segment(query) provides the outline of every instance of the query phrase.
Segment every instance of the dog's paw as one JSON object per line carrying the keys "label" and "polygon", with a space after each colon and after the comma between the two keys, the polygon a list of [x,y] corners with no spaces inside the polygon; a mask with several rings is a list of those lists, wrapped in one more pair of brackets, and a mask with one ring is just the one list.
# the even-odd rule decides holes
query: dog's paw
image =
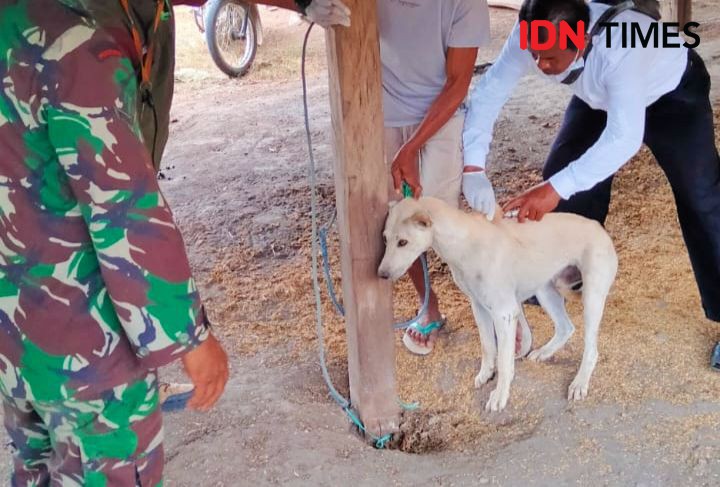
{"label": "dog's paw", "polygon": [[586,398],[588,393],[589,385],[588,381],[580,381],[576,378],[571,384],[568,389],[568,400],[578,401]]}
{"label": "dog's paw", "polygon": [[500,388],[495,388],[491,393],[488,401],[484,409],[489,412],[497,412],[502,410],[506,407],[509,397],[509,390],[500,390]]}
{"label": "dog's paw", "polygon": [[531,361],[541,362],[549,359],[553,356],[554,352],[543,347],[540,348],[532,351],[527,355],[527,359]]}
{"label": "dog's paw", "polygon": [[481,367],[480,372],[476,376],[474,382],[475,388],[479,388],[493,378],[495,374],[493,369],[489,367],[485,369]]}

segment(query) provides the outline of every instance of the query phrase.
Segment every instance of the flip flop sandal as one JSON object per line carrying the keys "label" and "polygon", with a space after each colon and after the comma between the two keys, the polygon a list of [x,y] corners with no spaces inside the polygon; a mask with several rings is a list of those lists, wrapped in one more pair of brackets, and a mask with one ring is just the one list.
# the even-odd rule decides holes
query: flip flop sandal
{"label": "flip flop sandal", "polygon": [[720,370],[720,342],[718,342],[715,346],[712,353],[711,358],[711,367],[716,370]]}
{"label": "flip flop sandal", "polygon": [[158,388],[159,390],[159,401],[161,406],[161,410],[166,413],[179,411],[185,409],[189,400],[192,396],[194,392],[194,388],[192,384],[161,383]]}
{"label": "flip flop sandal", "polygon": [[415,322],[407,328],[403,337],[403,343],[408,350],[413,353],[419,355],[428,355],[433,349],[433,345],[421,345],[415,342],[407,332],[412,329],[425,337],[429,335],[432,331],[441,329],[446,324],[446,318],[443,314],[441,320],[431,322],[426,325],[421,325],[417,322]]}

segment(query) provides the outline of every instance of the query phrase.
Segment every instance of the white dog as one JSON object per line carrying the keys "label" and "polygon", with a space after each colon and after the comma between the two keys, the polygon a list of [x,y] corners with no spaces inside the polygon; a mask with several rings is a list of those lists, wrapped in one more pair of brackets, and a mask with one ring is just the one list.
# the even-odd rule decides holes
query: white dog
{"label": "white dog", "polygon": [[[598,358],[597,337],[606,299],[617,272],[617,257],[612,241],[601,225],[596,222],[574,214],[549,213],[539,222],[518,223],[515,219],[496,218],[492,223],[481,213],[466,213],[434,198],[407,198],[391,206],[384,230],[386,249],[377,273],[383,278],[398,279],[422,253],[432,248],[450,268],[456,284],[469,297],[480,334],[482,350],[481,367],[474,384],[478,388],[493,377],[497,361],[498,380],[485,409],[498,412],[506,406],[514,373],[514,355],[517,318],[524,322],[521,302],[534,295],[554,322],[555,334],[549,342],[529,354],[529,360],[547,360],[565,344],[574,331],[574,327],[566,311],[564,298],[556,285],[556,277],[569,266],[577,266],[582,275],[583,285],[582,297],[585,323],[584,351],[579,371],[569,387],[568,399],[579,400],[587,396],[590,378]],[[529,346],[526,335],[522,341]]]}

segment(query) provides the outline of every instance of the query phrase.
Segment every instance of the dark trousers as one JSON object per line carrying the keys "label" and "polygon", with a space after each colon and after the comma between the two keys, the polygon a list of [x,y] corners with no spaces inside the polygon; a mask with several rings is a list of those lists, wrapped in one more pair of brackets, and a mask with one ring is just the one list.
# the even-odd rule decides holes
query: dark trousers
{"label": "dark trousers", "polygon": [[[688,64],[679,86],[659,99],[647,108],[644,140],[668,178],[674,194],[681,227],[699,289],[705,314],[711,320],[720,321],[720,158],[715,144],[712,107],[709,98],[710,78],[702,60],[695,51],[689,50]],[[573,162],[597,141],[606,125],[606,111],[592,109],[578,97],[573,97],[566,111],[563,123],[543,169],[543,176],[546,180]],[[612,176],[586,192],[581,192],[561,202],[556,211],[576,213],[598,221],[604,224],[609,208],[612,180]]]}

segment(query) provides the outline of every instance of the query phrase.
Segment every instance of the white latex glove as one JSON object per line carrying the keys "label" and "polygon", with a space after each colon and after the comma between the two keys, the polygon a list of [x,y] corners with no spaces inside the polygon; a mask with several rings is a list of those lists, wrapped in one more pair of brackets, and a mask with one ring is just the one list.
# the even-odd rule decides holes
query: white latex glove
{"label": "white latex glove", "polygon": [[306,17],[312,22],[326,28],[338,24],[346,27],[350,27],[350,9],[340,0],[313,0],[305,10]]}
{"label": "white latex glove", "polygon": [[492,185],[484,171],[475,171],[473,172],[467,172],[463,173],[462,186],[463,193],[469,205],[475,210],[484,213],[490,221],[494,218],[496,206],[496,201],[494,191]]}

